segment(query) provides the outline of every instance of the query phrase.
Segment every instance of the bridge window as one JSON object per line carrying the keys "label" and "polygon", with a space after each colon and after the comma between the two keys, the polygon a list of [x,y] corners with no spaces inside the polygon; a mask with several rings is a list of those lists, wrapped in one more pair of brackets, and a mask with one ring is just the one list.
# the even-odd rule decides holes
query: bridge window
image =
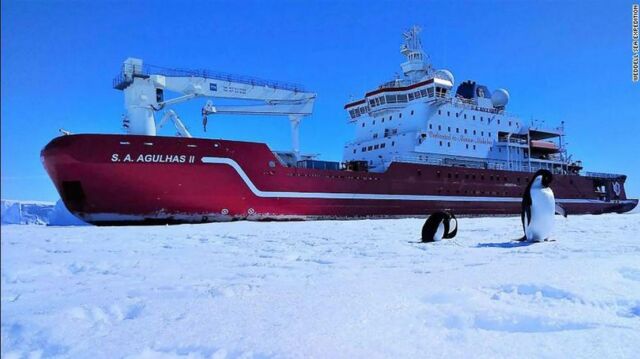
{"label": "bridge window", "polygon": [[431,87],[427,89],[427,92],[429,97],[433,97],[434,93],[433,87],[432,89]]}
{"label": "bridge window", "polygon": [[412,94],[414,93],[409,93],[408,96],[408,100],[411,101],[415,99],[414,95]]}

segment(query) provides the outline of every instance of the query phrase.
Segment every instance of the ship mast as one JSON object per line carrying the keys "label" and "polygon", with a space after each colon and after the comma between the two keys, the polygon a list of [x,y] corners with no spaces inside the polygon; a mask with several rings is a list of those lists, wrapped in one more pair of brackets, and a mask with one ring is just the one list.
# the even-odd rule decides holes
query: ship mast
{"label": "ship mast", "polygon": [[417,26],[415,26],[403,33],[404,43],[401,45],[400,52],[406,57],[407,61],[401,64],[404,75],[413,82],[417,82],[433,73],[433,69],[429,57],[424,53],[419,35],[421,28]]}

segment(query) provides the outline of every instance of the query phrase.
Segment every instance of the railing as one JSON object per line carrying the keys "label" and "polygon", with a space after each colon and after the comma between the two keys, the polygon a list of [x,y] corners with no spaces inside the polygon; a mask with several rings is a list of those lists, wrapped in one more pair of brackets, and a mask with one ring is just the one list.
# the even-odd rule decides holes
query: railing
{"label": "railing", "polygon": [[606,178],[618,178],[623,177],[626,175],[619,174],[605,173],[591,172],[587,172],[586,171],[585,176],[589,177]]}
{"label": "railing", "polygon": [[[168,76],[191,77],[201,77],[218,80],[247,84],[257,86],[265,86],[277,89],[281,89],[300,92],[305,92],[304,86],[298,84],[279,81],[267,80],[249,76],[236,75],[208,70],[195,70],[171,68],[162,67],[154,65],[144,64],[142,71],[133,71],[138,75],[159,75]],[[113,83],[114,88],[118,88],[122,84],[130,83],[131,80],[125,76],[125,69],[123,66],[123,70],[114,78]]]}

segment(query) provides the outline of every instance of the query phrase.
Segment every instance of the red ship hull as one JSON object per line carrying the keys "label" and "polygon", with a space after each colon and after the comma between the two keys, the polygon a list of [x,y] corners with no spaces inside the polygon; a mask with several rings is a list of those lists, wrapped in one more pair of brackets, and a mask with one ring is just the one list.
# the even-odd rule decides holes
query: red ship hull
{"label": "red ship hull", "polygon": [[[511,215],[520,213],[520,200],[531,173],[404,163],[394,163],[383,173],[307,169],[283,166],[265,144],[235,141],[148,136],[86,134],[65,136],[54,139],[42,150],[41,157],[45,168],[69,210],[85,221],[96,224],[125,224],[203,222],[243,219],[256,220],[274,220],[420,216],[439,210],[450,210],[459,215]],[[572,214],[625,212],[634,208],[638,201],[627,199],[624,190],[624,177],[613,179],[556,175],[551,186],[558,201]],[[595,180],[606,188],[605,193],[593,191]],[[614,181],[620,184],[614,194]]]}

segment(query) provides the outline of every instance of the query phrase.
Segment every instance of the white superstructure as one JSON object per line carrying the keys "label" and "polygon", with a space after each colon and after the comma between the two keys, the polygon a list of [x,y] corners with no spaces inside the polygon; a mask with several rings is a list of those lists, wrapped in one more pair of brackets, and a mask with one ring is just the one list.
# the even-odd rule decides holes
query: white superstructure
{"label": "white superstructure", "polygon": [[427,56],[423,51],[419,36],[420,28],[414,27],[405,33],[401,52],[407,59],[402,65],[403,77],[383,84],[377,89],[366,93],[363,99],[349,103],[345,107],[349,114],[349,122],[355,126],[355,139],[344,146],[344,161],[365,161],[372,171],[383,171],[393,162],[411,162],[510,170],[529,171],[546,168],[557,173],[565,173],[580,170],[580,164],[567,162],[562,142],[563,128],[541,129],[526,125],[516,116],[505,111],[510,96],[506,90],[500,89],[490,92],[486,86],[470,81],[463,82],[454,89],[454,77],[449,70],[434,70]]}

